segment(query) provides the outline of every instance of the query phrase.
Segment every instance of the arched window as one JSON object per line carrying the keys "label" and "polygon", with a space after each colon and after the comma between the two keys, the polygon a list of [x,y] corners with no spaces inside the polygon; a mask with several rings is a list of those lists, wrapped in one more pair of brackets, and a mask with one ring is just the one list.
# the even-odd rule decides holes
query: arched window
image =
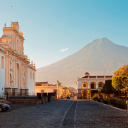
{"label": "arched window", "polygon": [[96,83],[95,82],[91,82],[90,85],[91,89],[95,89],[96,87]]}
{"label": "arched window", "polygon": [[91,87],[91,89],[94,89],[94,84],[92,82]]}
{"label": "arched window", "polygon": [[83,87],[86,87],[86,84],[83,84]]}
{"label": "arched window", "polygon": [[104,82],[103,84],[103,82],[99,82],[98,85],[99,87],[103,87]]}
{"label": "arched window", "polygon": [[82,87],[88,87],[88,85],[85,81],[82,85]]}
{"label": "arched window", "polygon": [[1,60],[1,68],[4,69],[4,57],[2,55]]}

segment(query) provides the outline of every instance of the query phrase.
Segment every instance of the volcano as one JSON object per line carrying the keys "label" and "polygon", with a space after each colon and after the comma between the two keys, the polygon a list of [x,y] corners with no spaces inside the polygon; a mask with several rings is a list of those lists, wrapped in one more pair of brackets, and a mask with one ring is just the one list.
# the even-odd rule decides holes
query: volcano
{"label": "volcano", "polygon": [[76,88],[77,87],[76,82],[79,76],[81,78],[86,71],[90,73],[90,75],[113,75],[114,71],[116,71],[116,70],[124,65],[128,64],[128,47],[121,46],[116,44],[112,42],[106,38],[100,38],[102,39],[97,39],[91,42],[77,52],[59,61],[48,66],[47,66],[37,69],[36,80],[36,81],[40,82],[43,81],[47,81],[50,83],[56,84],[58,79],[64,86],[71,86]]}

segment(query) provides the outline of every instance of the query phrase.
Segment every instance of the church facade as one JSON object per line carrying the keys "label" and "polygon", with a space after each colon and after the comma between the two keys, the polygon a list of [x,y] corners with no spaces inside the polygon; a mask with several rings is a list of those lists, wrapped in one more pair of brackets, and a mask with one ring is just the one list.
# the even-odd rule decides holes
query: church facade
{"label": "church facade", "polygon": [[24,95],[35,95],[35,74],[36,70],[35,63],[34,65],[32,61],[30,64],[30,60],[27,55],[24,55],[24,40],[23,33],[20,31],[19,33],[19,26],[18,22],[11,22],[11,26],[9,27],[6,26],[6,22],[3,29],[3,34],[1,38],[0,39],[0,85],[0,96],[5,95],[11,96]]}
{"label": "church facade", "polygon": [[[95,96],[100,97],[99,91],[100,91],[106,80],[112,80],[112,76],[90,76],[90,75],[87,71],[82,78],[78,78],[77,82],[78,80],[78,84],[77,97],[79,99],[90,99]],[[90,93],[93,92],[95,93]]]}

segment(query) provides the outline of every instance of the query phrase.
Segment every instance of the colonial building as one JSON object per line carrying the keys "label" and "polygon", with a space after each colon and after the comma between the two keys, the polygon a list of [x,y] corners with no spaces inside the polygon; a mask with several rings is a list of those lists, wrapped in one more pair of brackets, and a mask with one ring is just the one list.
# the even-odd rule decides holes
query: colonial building
{"label": "colonial building", "polygon": [[20,31],[19,33],[19,26],[18,22],[11,22],[11,26],[10,27],[6,27],[6,22],[3,29],[3,34],[1,38],[0,39],[0,95],[3,94],[4,91],[5,95],[11,95],[15,96],[20,95],[35,95],[35,71],[36,73],[35,63],[34,65],[32,61],[30,64],[30,59],[28,59],[27,55],[24,55],[24,40],[23,33]]}
{"label": "colonial building", "polygon": [[49,84],[47,83],[49,82],[36,82],[36,94],[39,98],[40,97],[44,95],[48,95],[47,96],[50,94],[54,94],[52,95],[57,96],[57,85]]}
{"label": "colonial building", "polygon": [[92,90],[96,90],[93,92],[96,92],[97,91],[96,95],[95,96],[99,97],[97,96],[99,96],[99,92],[98,94],[99,91],[102,87],[105,82],[105,80],[111,80],[112,78],[112,76],[90,76],[90,75],[87,71],[85,74],[84,72],[84,77],[80,78],[78,78],[78,88],[77,92],[78,90],[77,95],[78,99],[89,99],[93,97],[94,95],[94,93],[91,93]]}
{"label": "colonial building", "polygon": [[50,84],[47,83],[49,82],[36,82],[36,95],[40,96],[40,97],[45,94],[48,96],[50,94],[54,94],[54,95],[57,99],[61,98],[62,95],[66,95],[66,97],[69,93],[70,95],[69,90],[67,87],[64,87],[60,85],[59,86],[55,84],[56,85]]}

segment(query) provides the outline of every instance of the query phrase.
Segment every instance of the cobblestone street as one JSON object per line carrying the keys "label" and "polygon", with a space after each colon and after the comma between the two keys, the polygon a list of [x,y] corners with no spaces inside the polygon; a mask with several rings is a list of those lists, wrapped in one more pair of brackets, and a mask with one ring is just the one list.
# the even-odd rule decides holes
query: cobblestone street
{"label": "cobblestone street", "polygon": [[73,100],[55,100],[46,104],[32,106],[22,105],[12,105],[10,111],[4,112],[0,112],[0,128],[60,128],[110,128],[123,128],[128,127],[128,119],[126,114],[126,110],[122,111],[113,108],[109,106],[98,103],[94,101],[89,101],[77,100],[79,101]]}

